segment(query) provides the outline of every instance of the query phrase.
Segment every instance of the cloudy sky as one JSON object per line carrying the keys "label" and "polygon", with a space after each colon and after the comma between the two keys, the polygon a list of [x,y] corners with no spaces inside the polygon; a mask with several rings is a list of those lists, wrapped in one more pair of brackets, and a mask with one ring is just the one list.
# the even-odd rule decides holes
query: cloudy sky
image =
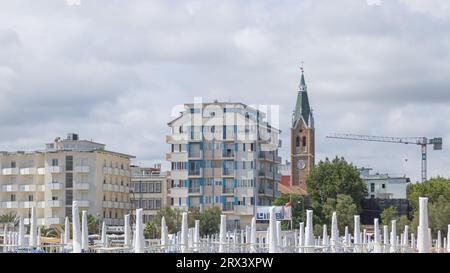
{"label": "cloudy sky", "polygon": [[193,101],[193,96],[202,96],[204,100],[239,101],[250,104],[274,104],[280,106],[280,124],[284,146],[281,153],[285,160],[289,150],[289,129],[299,78],[299,65],[303,59],[310,101],[315,111],[317,160],[340,155],[360,166],[370,167],[379,172],[406,173],[415,180],[420,178],[420,148],[414,145],[407,145],[336,140],[326,139],[325,135],[336,132],[394,136],[411,136],[444,137],[444,151],[429,151],[429,176],[450,176],[450,159],[447,147],[450,136],[450,2],[446,0],[350,0],[346,1],[288,0],[205,1],[139,0],[128,1],[108,0],[0,0],[0,150],[35,150],[67,132],[78,132],[81,137],[106,143],[109,149],[136,155],[136,162],[151,164],[163,161],[168,148],[164,136],[169,133],[167,125],[175,105]]}

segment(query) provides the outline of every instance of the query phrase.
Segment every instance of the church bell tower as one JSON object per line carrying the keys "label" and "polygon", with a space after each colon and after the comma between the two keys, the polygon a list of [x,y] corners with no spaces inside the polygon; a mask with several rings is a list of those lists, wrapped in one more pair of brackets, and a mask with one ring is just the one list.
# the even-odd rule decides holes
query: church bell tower
{"label": "church bell tower", "polygon": [[314,165],[315,149],[314,122],[313,113],[308,100],[307,86],[305,82],[303,67],[301,69],[301,76],[296,103],[292,118],[291,137],[291,186],[295,186],[307,190],[306,185],[306,180]]}

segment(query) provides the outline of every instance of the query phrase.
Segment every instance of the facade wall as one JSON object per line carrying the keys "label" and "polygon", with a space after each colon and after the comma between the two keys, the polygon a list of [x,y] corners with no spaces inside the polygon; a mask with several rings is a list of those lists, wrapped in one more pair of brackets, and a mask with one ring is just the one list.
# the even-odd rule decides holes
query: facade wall
{"label": "facade wall", "polygon": [[187,111],[183,113],[181,117],[169,123],[172,133],[166,139],[170,147],[167,158],[171,163],[171,170],[169,176],[169,189],[170,203],[173,208],[185,210],[194,207],[199,207],[200,211],[217,205],[227,217],[229,226],[249,225],[255,212],[255,205],[271,205],[273,200],[279,196],[278,187],[280,177],[276,167],[281,163],[281,159],[278,155],[279,141],[279,131],[274,128],[267,130],[258,130],[263,126],[268,126],[262,122],[262,115],[254,111],[249,113],[243,104],[214,103],[200,106],[202,108],[196,108],[191,105],[186,105]]}

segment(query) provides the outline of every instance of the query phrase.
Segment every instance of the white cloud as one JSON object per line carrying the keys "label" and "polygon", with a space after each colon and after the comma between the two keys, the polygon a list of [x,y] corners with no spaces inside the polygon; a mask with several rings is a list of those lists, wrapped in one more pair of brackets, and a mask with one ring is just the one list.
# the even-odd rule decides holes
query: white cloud
{"label": "white cloud", "polygon": [[[404,158],[408,157],[408,174],[417,179],[420,175],[419,151],[414,147],[328,140],[324,136],[333,132],[402,136],[444,136],[444,149],[450,136],[449,109],[450,39],[447,34],[449,26],[447,4],[443,1],[306,1],[191,1],[180,4],[162,0],[106,1],[83,1],[80,8],[68,8],[65,2],[45,1],[17,1],[4,2],[0,11],[0,144],[0,150],[24,150],[41,148],[43,143],[71,131],[79,132],[83,138],[91,138],[106,143],[108,148],[136,155],[141,162],[163,161],[168,147],[164,142],[174,105],[193,101],[194,96],[202,96],[205,101],[214,99],[240,101],[250,104],[279,104],[280,110],[284,160],[289,152],[289,128],[298,84],[300,60],[304,60],[309,97],[316,114],[317,158],[344,156],[359,166],[367,165],[381,172],[405,172]],[[429,175],[450,175],[446,152],[429,152]],[[335,11],[345,9],[346,17]],[[80,1],[71,1],[75,7]],[[380,4],[380,8],[367,7]]]}

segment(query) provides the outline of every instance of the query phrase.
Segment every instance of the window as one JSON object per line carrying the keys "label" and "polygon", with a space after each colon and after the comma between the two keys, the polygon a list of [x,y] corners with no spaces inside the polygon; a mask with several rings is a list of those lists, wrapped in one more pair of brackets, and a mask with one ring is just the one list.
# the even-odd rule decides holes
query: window
{"label": "window", "polygon": [[154,192],[157,193],[161,193],[161,182],[157,182],[155,183]]}
{"label": "window", "polygon": [[372,183],[370,185],[370,191],[373,192],[375,191],[375,185],[376,184]]}
{"label": "window", "polygon": [[56,196],[52,196],[52,201],[57,201],[58,199],[58,197]]}
{"label": "window", "polygon": [[10,197],[10,201],[12,201],[12,202],[16,201],[16,195],[15,194],[11,194]]}
{"label": "window", "polygon": [[59,164],[58,163],[58,159],[52,159],[52,166],[58,166]]}
{"label": "window", "polygon": [[299,147],[300,145],[300,139],[298,135],[296,138],[296,147]]}
{"label": "window", "polygon": [[372,199],[376,198],[375,197],[374,194],[371,194],[370,197]]}
{"label": "window", "polygon": [[11,165],[10,163],[11,168],[16,168],[16,162],[15,161],[11,161]]}
{"label": "window", "polygon": [[34,200],[34,196],[33,195],[29,195],[28,197],[28,201],[31,202]]}
{"label": "window", "polygon": [[382,184],[382,189],[385,189],[385,184]]}
{"label": "window", "polygon": [[73,156],[66,156],[66,171],[73,171]]}

